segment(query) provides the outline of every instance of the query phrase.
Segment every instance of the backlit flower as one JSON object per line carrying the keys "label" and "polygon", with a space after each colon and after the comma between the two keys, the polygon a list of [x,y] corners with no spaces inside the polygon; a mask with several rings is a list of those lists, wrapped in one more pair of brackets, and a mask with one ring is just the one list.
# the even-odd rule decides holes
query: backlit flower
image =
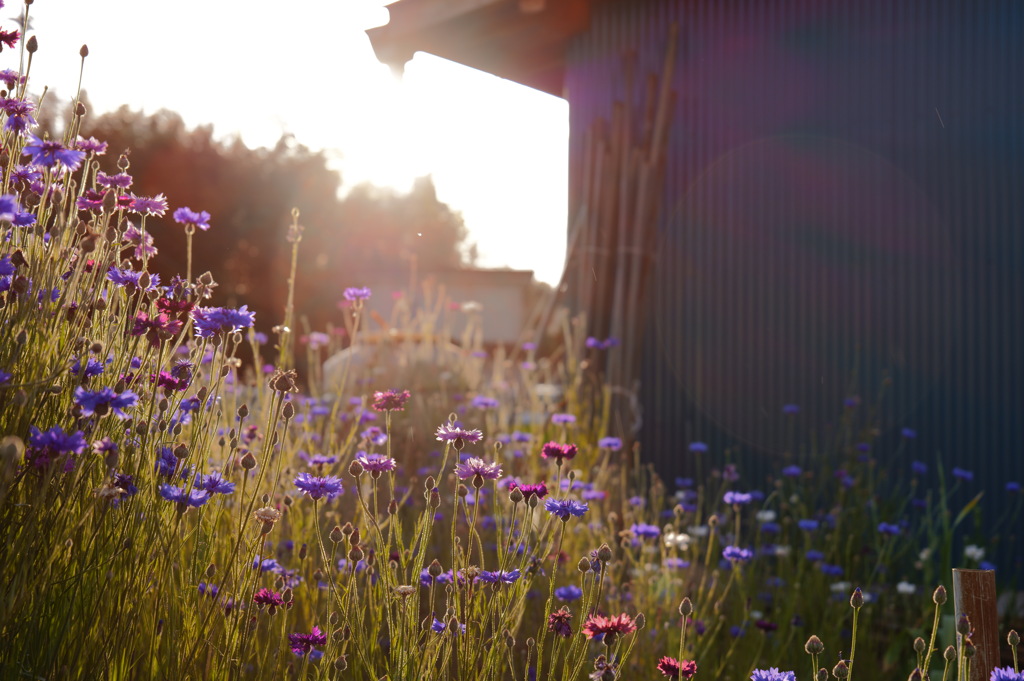
{"label": "backlit flower", "polygon": [[326,496],[328,500],[335,498],[343,493],[343,487],[340,479],[335,476],[327,476],[317,477],[303,471],[297,475],[293,482],[298,489],[309,495],[312,499],[318,500]]}
{"label": "backlit flower", "polygon": [[368,453],[361,451],[354,457],[362,465],[363,469],[379,476],[381,473],[394,471],[397,467],[396,461],[391,457],[383,454],[375,453]]}
{"label": "backlit flower", "polygon": [[291,633],[288,637],[292,652],[299,657],[307,655],[317,646],[322,646],[326,644],[327,640],[327,636],[317,626],[313,626],[310,634],[300,633]]}
{"label": "backlit flower", "polygon": [[186,491],[183,487],[179,487],[164,483],[159,487],[159,494],[166,500],[177,503],[185,507],[199,507],[205,504],[210,498],[210,493],[206,491],[193,488],[192,490]]}
{"label": "backlit flower", "polygon": [[564,607],[559,610],[550,614],[548,620],[548,631],[564,638],[569,638],[572,634],[571,623],[572,615],[568,608]]}
{"label": "backlit flower", "polygon": [[378,411],[402,411],[411,395],[408,390],[399,391],[393,390],[379,391],[374,393],[373,408]]}
{"label": "backlit flower", "polygon": [[751,681],[796,681],[794,672],[790,671],[779,671],[778,668],[773,667],[769,669],[754,670],[750,678]]}
{"label": "backlit flower", "polygon": [[545,502],[545,509],[554,515],[558,516],[563,522],[568,520],[569,516],[581,517],[589,510],[589,506],[585,503],[570,499],[560,499],[548,498]]}
{"label": "backlit flower", "polygon": [[451,442],[456,449],[462,449],[466,443],[475,443],[480,441],[484,434],[479,430],[471,430],[458,427],[450,422],[440,425],[436,432],[436,438],[438,441]]}
{"label": "backlit flower", "polygon": [[464,480],[478,476],[483,479],[490,480],[494,480],[500,477],[502,471],[499,463],[489,463],[477,457],[471,457],[456,466],[456,472],[459,478]]}
{"label": "backlit flower", "polygon": [[31,133],[28,137],[28,143],[23,147],[22,154],[31,156],[30,164],[48,167],[58,165],[69,170],[77,170],[86,156],[86,152],[69,149],[59,142],[48,140],[43,140]]}
{"label": "backlit flower", "polygon": [[175,222],[188,226],[192,226],[204,231],[209,230],[210,213],[203,211],[194,211],[187,207],[180,207],[174,211],[173,218]]}
{"label": "backlit flower", "polygon": [[607,617],[600,615],[591,615],[583,626],[583,631],[590,639],[600,634],[604,634],[606,643],[608,640],[608,636],[626,635],[636,630],[636,625],[631,617],[626,614],[622,614],[612,617]]}
{"label": "backlit flower", "polygon": [[657,668],[663,675],[673,679],[689,679],[693,677],[697,670],[697,666],[695,661],[679,661],[674,658],[665,656],[661,658],[657,664]]}

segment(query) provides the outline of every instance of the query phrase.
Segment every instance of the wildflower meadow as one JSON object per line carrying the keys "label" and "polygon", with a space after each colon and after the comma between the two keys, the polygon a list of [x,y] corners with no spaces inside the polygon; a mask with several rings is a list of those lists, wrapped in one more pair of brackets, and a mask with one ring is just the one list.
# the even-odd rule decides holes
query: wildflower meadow
{"label": "wildflower meadow", "polygon": [[[598,679],[969,679],[974,646],[970,621],[954,621],[949,582],[952,567],[988,568],[985,539],[1019,522],[1020,486],[965,550],[963,538],[982,511],[966,462],[944,462],[923,453],[908,470],[883,470],[871,405],[854,398],[837,407],[840,435],[826,444],[808,436],[802,454],[754,480],[740,461],[699,442],[679,444],[679,455],[692,462],[693,477],[662,481],[643,460],[641,443],[617,427],[599,362],[617,344],[587,337],[585,318],[566,319],[543,346],[485,348],[471,331],[452,341],[453,311],[441,304],[398,307],[392,336],[369,343],[364,312],[374,290],[354,288],[336,292],[343,304],[336,329],[298,333],[302,301],[291,296],[285,310],[223,306],[214,273],[192,271],[191,253],[218,221],[199,206],[175,206],[172,197],[136,195],[129,158],[88,135],[88,112],[79,104],[58,134],[41,137],[34,117],[53,102],[30,86],[36,41],[6,30],[1,57],[19,66],[0,71],[3,151],[0,226],[0,677],[14,679]],[[185,271],[165,282],[152,269],[160,242],[184,239],[189,255]],[[291,291],[303,271],[301,212],[282,217],[280,244],[292,254]],[[1011,612],[1003,619],[1006,662],[990,678],[1021,679]],[[361,351],[373,361],[324,361]],[[151,229],[155,218],[168,216],[175,228]]]}

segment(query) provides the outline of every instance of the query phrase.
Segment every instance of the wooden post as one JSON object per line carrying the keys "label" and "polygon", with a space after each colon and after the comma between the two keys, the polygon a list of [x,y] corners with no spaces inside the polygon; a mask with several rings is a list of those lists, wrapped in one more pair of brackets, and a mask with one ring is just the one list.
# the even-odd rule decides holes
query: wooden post
{"label": "wooden post", "polygon": [[971,639],[977,650],[975,657],[971,660],[969,681],[988,681],[992,670],[1000,664],[996,584],[994,570],[959,569],[953,569],[953,590],[956,622],[962,614],[967,614],[973,632]]}

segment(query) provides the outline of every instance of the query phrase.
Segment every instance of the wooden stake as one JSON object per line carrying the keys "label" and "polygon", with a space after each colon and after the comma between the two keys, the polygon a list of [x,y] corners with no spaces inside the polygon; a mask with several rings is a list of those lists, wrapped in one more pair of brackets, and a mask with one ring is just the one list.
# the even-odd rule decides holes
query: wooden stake
{"label": "wooden stake", "polygon": [[971,639],[977,650],[975,657],[971,660],[969,681],[987,681],[993,669],[998,666],[1000,661],[996,586],[994,570],[959,569],[953,569],[953,589],[956,621],[959,621],[961,614],[967,614],[973,632]]}

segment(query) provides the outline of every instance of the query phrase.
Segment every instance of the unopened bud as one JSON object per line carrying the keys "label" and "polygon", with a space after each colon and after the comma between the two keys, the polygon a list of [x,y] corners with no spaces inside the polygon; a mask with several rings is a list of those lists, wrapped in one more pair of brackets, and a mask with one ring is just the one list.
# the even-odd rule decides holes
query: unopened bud
{"label": "unopened bud", "polygon": [[179,459],[182,459],[187,457],[189,453],[188,447],[184,444],[178,444],[173,451],[174,456]]}
{"label": "unopened bud", "polygon": [[820,655],[824,650],[824,646],[818,635],[811,635],[805,644],[805,651],[811,655]]}
{"label": "unopened bud", "polygon": [[364,468],[359,461],[353,460],[350,465],[348,470],[349,474],[353,477],[357,477],[364,472]]}
{"label": "unopened bud", "polygon": [[915,668],[908,677],[908,681],[923,681],[923,675],[920,668]]}
{"label": "unopened bud", "polygon": [[610,546],[606,542],[598,548],[597,555],[599,561],[606,563],[611,560],[613,556],[613,552]]}
{"label": "unopened bud", "polygon": [[968,659],[974,658],[978,650],[969,637],[966,637],[963,642],[963,652],[964,656]]}
{"label": "unopened bud", "polygon": [[956,660],[957,654],[956,649],[951,645],[944,650],[943,658],[947,662],[952,662]]}
{"label": "unopened bud", "polygon": [[680,614],[684,617],[688,616],[693,613],[693,608],[692,601],[688,597],[684,597],[680,604],[678,609]]}
{"label": "unopened bud", "polygon": [[708,523],[709,527],[713,528],[717,526],[719,519],[717,515],[711,515],[708,519]]}
{"label": "unopened bud", "polygon": [[1011,629],[1008,633],[1007,638],[1007,643],[1012,647],[1017,647],[1020,643],[1020,636],[1016,630]]}
{"label": "unopened bud", "polygon": [[437,508],[440,504],[440,497],[439,493],[436,489],[431,491],[428,503],[431,508]]}
{"label": "unopened bud", "polygon": [[395,515],[398,510],[398,502],[393,498],[389,503],[387,511],[389,515]]}
{"label": "unopened bud", "polygon": [[329,537],[332,542],[336,544],[341,542],[344,536],[340,527],[336,525],[331,531]]}
{"label": "unopened bud", "polygon": [[351,562],[355,563],[363,559],[364,553],[360,547],[357,545],[351,548],[348,554],[348,557]]}
{"label": "unopened bud", "polygon": [[828,670],[825,668],[820,668],[817,672],[815,676],[815,681],[827,681],[828,677]]}
{"label": "unopened bud", "polygon": [[921,637],[916,637],[913,643],[913,648],[916,653],[921,654],[925,652],[927,645],[926,641]]}
{"label": "unopened bud", "polygon": [[246,404],[242,404],[237,410],[237,414],[240,419],[245,419],[249,414],[249,409]]}
{"label": "unopened bud", "polygon": [[346,670],[348,666],[347,659],[346,655],[342,654],[337,658],[334,661],[333,665],[337,671],[342,672]]}
{"label": "unopened bud", "polygon": [[864,599],[862,591],[860,587],[857,587],[853,592],[850,599],[850,605],[855,609],[860,609],[864,603]]}
{"label": "unopened bud", "polygon": [[847,664],[844,660],[840,660],[835,666],[832,671],[833,676],[837,679],[846,679],[849,675],[849,669]]}
{"label": "unopened bud", "polygon": [[215,564],[211,563],[206,570],[206,574],[207,578],[212,578],[216,573],[217,568]]}
{"label": "unopened bud", "polygon": [[37,37],[34,35],[29,38],[26,44],[26,49],[29,54],[35,53],[38,49],[38,42]]}
{"label": "unopened bud", "polygon": [[78,117],[83,117],[87,113],[87,109],[83,103],[80,101],[76,104],[75,115]]}
{"label": "unopened bud", "polygon": [[243,469],[247,470],[251,470],[255,468],[257,464],[256,458],[251,452],[247,452],[242,458],[240,462]]}
{"label": "unopened bud", "polygon": [[947,593],[945,587],[941,585],[936,587],[933,593],[933,602],[937,605],[942,605],[946,603],[947,599]]}
{"label": "unopened bud", "polygon": [[578,569],[581,573],[585,573],[589,571],[591,567],[590,559],[584,557],[579,560],[578,565]]}
{"label": "unopened bud", "polygon": [[517,504],[523,501],[524,495],[518,487],[512,490],[509,495],[509,499],[513,504]]}
{"label": "unopened bud", "polygon": [[84,59],[88,56],[89,52],[89,50],[86,44],[83,44],[80,49],[80,57]]}
{"label": "unopened bud", "polygon": [[282,410],[282,414],[284,419],[289,420],[293,418],[295,413],[295,409],[293,404],[290,402],[286,402]]}
{"label": "unopened bud", "polygon": [[299,559],[302,560],[306,558],[308,553],[308,547],[306,543],[303,543],[300,548],[298,555]]}
{"label": "unopened bud", "polygon": [[970,621],[967,615],[961,612],[956,625],[956,629],[957,633],[967,637],[971,632],[971,628]]}

